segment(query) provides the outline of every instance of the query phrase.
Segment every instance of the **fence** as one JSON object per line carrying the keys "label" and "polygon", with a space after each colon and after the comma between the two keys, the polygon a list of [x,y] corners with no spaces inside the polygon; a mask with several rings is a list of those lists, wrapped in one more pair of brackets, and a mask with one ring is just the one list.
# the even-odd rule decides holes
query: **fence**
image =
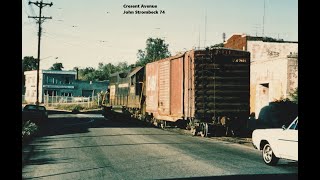
{"label": "fence", "polygon": [[52,107],[60,105],[79,105],[86,106],[89,108],[93,107],[95,105],[100,105],[101,98],[99,95],[91,97],[80,97],[58,96],[54,96],[44,95],[44,105],[48,107]]}

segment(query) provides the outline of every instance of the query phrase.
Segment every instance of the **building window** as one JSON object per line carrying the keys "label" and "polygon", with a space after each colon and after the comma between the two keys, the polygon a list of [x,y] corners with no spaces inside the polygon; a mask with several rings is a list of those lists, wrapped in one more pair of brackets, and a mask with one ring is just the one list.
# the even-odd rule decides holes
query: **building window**
{"label": "building window", "polygon": [[71,97],[72,95],[72,93],[61,93],[62,97],[63,96]]}
{"label": "building window", "polygon": [[47,95],[52,96],[57,96],[58,95],[58,91],[56,90],[47,90]]}
{"label": "building window", "polygon": [[65,84],[70,84],[70,82],[69,77],[66,77],[65,80]]}
{"label": "building window", "polygon": [[53,83],[53,78],[47,77],[47,81],[48,85],[49,83]]}

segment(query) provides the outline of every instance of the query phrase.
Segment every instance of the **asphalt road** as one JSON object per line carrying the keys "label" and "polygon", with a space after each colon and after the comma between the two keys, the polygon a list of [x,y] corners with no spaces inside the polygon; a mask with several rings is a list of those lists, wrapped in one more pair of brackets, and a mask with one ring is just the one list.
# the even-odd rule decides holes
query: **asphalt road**
{"label": "asphalt road", "polygon": [[214,139],[188,136],[152,127],[145,126],[143,123],[116,117],[104,118],[98,114],[61,114],[57,113],[49,115],[49,120],[42,129],[39,135],[30,144],[23,148],[23,155],[26,159],[22,168],[22,179],[29,179],[177,179],[181,178],[194,179],[260,179],[298,179],[298,164],[280,159],[278,166],[273,167],[265,165],[262,160],[260,152],[250,147],[229,142],[219,141]]}

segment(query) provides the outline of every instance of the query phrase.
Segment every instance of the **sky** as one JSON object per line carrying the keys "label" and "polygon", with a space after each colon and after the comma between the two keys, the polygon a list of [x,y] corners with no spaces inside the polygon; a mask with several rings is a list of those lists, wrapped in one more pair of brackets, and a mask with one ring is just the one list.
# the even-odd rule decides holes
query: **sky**
{"label": "sky", "polygon": [[[115,64],[126,61],[129,65],[137,62],[137,53],[140,48],[144,51],[148,37],[164,39],[167,44],[172,55],[182,51],[209,46],[223,42],[222,34],[226,33],[226,40],[234,33],[243,33],[254,36],[262,36],[262,31],[267,36],[283,39],[287,41],[298,41],[298,0],[190,0],[66,0],[42,0],[46,3],[53,3],[53,5],[42,8],[42,16],[53,18],[47,19],[42,23],[40,69],[47,69],[57,62],[62,63],[65,70],[70,70],[74,67],[84,68],[89,67],[97,68],[100,62],[105,64],[110,63]],[[22,57],[31,56],[37,58],[38,46],[38,25],[34,19],[27,16],[39,16],[39,8],[33,4],[28,4],[29,0],[22,0]],[[153,11],[157,10],[159,14],[124,14],[124,11],[137,11]],[[142,8],[141,4],[158,6],[155,8]],[[125,5],[140,5],[140,8],[129,8]]]}

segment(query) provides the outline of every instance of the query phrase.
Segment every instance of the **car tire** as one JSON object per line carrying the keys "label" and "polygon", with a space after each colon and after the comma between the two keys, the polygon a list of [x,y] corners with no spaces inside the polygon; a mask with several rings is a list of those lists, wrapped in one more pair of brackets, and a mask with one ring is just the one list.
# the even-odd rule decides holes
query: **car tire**
{"label": "car tire", "polygon": [[277,158],[274,154],[272,149],[269,143],[266,143],[263,148],[262,152],[262,156],[265,163],[268,165],[272,166],[277,164],[279,160],[279,158]]}

